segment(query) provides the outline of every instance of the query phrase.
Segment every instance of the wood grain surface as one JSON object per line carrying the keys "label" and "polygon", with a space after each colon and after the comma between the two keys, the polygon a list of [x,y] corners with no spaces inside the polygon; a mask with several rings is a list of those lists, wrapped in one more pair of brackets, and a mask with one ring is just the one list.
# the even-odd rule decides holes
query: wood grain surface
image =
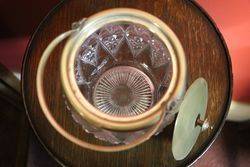
{"label": "wood grain surface", "polygon": [[[216,137],[224,123],[226,114],[228,110],[231,98],[232,88],[232,79],[231,64],[228,51],[221,36],[216,27],[205,13],[195,2],[186,0],[139,0],[135,1],[129,0],[68,0],[61,3],[55,8],[49,14],[40,25],[34,34],[27,49],[23,63],[22,76],[22,91],[26,109],[32,126],[37,135],[42,143],[59,163],[69,166],[93,166],[97,167],[102,166],[143,166],[147,167],[170,166],[185,166],[190,164],[196,160],[208,147]],[[189,85],[199,77],[203,77],[207,80],[209,88],[209,97],[207,114],[210,124],[213,128],[201,134],[195,146],[189,156],[185,159],[178,162],[174,160],[171,150],[173,128],[173,124],[166,128],[164,132],[141,145],[128,151],[116,153],[103,153],[86,150],[79,147],[71,143],[58,134],[47,121],[43,114],[39,105],[36,93],[36,71],[42,53],[46,47],[55,37],[71,28],[71,23],[105,9],[114,8],[116,7],[128,7],[140,9],[148,12],[158,17],[166,23],[176,34],[180,40],[184,48],[188,63],[189,80],[188,81]],[[71,133],[80,138],[89,140],[98,143],[91,135],[84,133],[80,126],[73,122],[70,114],[66,110],[62,96],[62,88],[60,84],[59,67],[59,62],[64,44],[63,42],[53,53],[46,68],[45,77],[45,94],[53,115],[62,126]]]}

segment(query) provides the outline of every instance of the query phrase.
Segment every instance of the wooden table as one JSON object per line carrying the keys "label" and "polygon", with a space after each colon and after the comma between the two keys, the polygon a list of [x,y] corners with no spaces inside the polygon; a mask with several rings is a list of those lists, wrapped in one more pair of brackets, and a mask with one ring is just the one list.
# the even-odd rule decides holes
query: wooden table
{"label": "wooden table", "polygon": [[[187,0],[139,0],[135,1],[129,0],[68,0],[61,3],[50,12],[40,25],[34,34],[28,48],[23,62],[22,77],[22,86],[23,98],[30,122],[40,141],[59,163],[71,166],[92,166],[96,167],[101,166],[146,166],[150,167],[157,166],[183,166],[188,165],[195,161],[209,146],[214,140],[223,126],[230,103],[232,91],[232,77],[231,64],[227,48],[218,30],[211,20],[207,15],[195,2]],[[140,9],[148,12],[158,17],[170,26],[179,38],[184,48],[188,63],[189,81],[188,79],[189,86],[197,77],[203,77],[207,80],[209,87],[209,97],[207,114],[210,124],[214,128],[204,132],[198,139],[197,143],[188,157],[181,161],[175,161],[171,151],[171,144],[173,129],[173,124],[166,128],[163,133],[143,144],[128,151],[116,153],[103,153],[86,150],[79,147],[68,141],[57,133],[48,122],[43,114],[39,105],[36,93],[36,72],[40,57],[43,51],[49,43],[55,37],[71,28],[71,23],[79,20],[84,17],[87,17],[99,11],[116,7],[128,7]],[[59,71],[59,61],[64,42],[53,53],[46,68],[45,87],[45,94],[50,107],[53,111],[53,115],[62,126],[71,133],[82,139],[94,140],[91,136],[84,133],[80,126],[73,121],[70,114],[66,110],[62,96],[62,88],[60,84]]]}

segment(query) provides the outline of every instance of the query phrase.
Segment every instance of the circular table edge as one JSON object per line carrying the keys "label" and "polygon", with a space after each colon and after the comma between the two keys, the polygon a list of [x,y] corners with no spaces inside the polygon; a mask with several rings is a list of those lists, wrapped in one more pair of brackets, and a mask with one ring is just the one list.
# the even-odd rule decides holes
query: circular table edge
{"label": "circular table edge", "polygon": [[[228,96],[225,108],[226,111],[224,115],[220,121],[221,123],[216,133],[211,135],[210,139],[208,141],[205,145],[200,151],[196,153],[197,154],[184,165],[186,166],[190,166],[200,159],[202,157],[211,146],[214,142],[220,133],[225,123],[228,113],[232,98],[233,86],[233,80],[232,65],[230,56],[229,51],[223,36],[222,35],[215,22],[214,21],[205,10],[196,1],[192,0],[185,0],[187,1],[192,5],[193,5],[200,10],[203,15],[204,15],[214,28],[222,43],[227,57],[228,69],[229,75],[228,73],[229,79],[230,80],[229,87]],[[26,114],[28,118],[31,127],[36,136],[40,143],[43,147],[54,160],[62,166],[65,166],[65,163],[58,159],[48,148],[43,142],[36,131],[28,112],[25,97],[25,93],[23,92],[24,88],[24,76],[23,74],[25,70],[25,66],[27,57],[28,57],[33,40],[38,32],[46,22],[48,18],[56,12],[65,4],[67,0],[62,0],[62,1],[52,8],[48,13],[42,20],[36,29],[33,33],[30,39],[26,49],[22,63],[21,76],[21,88],[22,96]]]}

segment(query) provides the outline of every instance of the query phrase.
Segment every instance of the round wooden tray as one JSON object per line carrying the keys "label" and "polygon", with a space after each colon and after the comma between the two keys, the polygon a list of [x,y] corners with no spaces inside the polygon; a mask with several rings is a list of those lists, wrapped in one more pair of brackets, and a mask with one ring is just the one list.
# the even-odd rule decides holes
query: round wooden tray
{"label": "round wooden tray", "polygon": [[[56,6],[42,22],[33,36],[28,47],[23,63],[22,76],[22,87],[23,97],[27,113],[33,128],[41,142],[59,163],[69,166],[96,166],[146,166],[150,167],[157,166],[184,166],[189,165],[197,159],[209,146],[214,140],[225,122],[225,118],[231,101],[232,85],[232,77],[231,64],[228,52],[220,33],[209,17],[195,2],[187,0],[139,0],[135,1],[129,0],[100,0],[96,1],[86,0],[67,0]],[[40,57],[45,48],[55,37],[71,28],[71,23],[93,14],[102,10],[116,7],[127,7],[140,9],[148,12],[158,17],[166,23],[176,34],[180,40],[184,48],[188,63],[189,80],[188,81],[189,85],[199,77],[203,77],[207,80],[209,88],[209,97],[207,114],[210,124],[213,128],[202,133],[192,151],[186,159],[178,162],[174,160],[171,148],[173,129],[173,124],[164,129],[164,132],[141,145],[128,151],[116,153],[101,153],[83,149],[71,143],[57,133],[48,122],[43,114],[39,105],[36,93],[36,72]],[[62,88],[60,84],[59,67],[59,60],[64,44],[63,42],[53,53],[50,59],[45,72],[45,94],[50,107],[57,121],[66,129],[78,137],[84,139],[93,140],[93,137],[84,133],[80,126],[74,122],[69,112],[66,110],[62,96]]]}

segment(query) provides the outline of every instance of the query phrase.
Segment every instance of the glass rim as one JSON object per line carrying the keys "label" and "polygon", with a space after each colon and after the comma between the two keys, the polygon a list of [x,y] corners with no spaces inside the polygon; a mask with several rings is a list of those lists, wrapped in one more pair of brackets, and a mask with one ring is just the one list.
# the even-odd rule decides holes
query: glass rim
{"label": "glass rim", "polygon": [[[156,17],[148,13],[139,10],[126,8],[119,8],[117,9],[112,9],[100,12],[87,18],[86,20],[76,33],[68,40],[63,51],[61,62],[61,80],[66,97],[77,112],[87,120],[99,127],[116,130],[129,130],[143,128],[151,125],[157,122],[160,118],[161,113],[165,111],[167,106],[173,101],[182,97],[186,84],[187,69],[186,68],[186,61],[183,49],[180,42],[174,33],[166,24]],[[81,44],[92,34],[97,30],[106,25],[112,23],[118,23],[120,22],[140,24],[147,28],[149,31],[158,36],[168,49],[171,57],[173,73],[169,87],[164,94],[153,107],[143,114],[131,117],[125,117],[123,118],[111,116],[101,112],[86,99],[77,85],[74,74],[74,61]]]}

